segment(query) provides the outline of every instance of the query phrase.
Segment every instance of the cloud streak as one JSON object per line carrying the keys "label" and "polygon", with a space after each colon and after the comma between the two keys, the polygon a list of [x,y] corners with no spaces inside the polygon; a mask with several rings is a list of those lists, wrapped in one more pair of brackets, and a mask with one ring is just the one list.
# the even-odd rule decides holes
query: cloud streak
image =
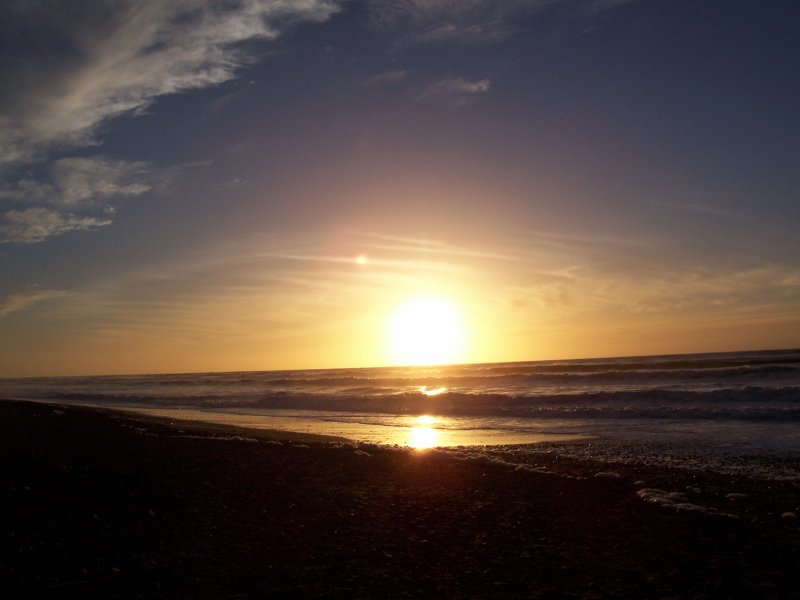
{"label": "cloud streak", "polygon": [[397,84],[407,79],[409,75],[408,69],[396,69],[393,70],[382,72],[369,77],[366,81],[367,87],[378,88],[389,87]]}
{"label": "cloud streak", "polygon": [[634,277],[587,270],[583,270],[575,276],[528,286],[521,286],[510,290],[520,306],[533,304],[549,312],[552,318],[574,319],[588,315],[594,316],[607,313],[650,315],[705,314],[717,312],[722,308],[731,313],[746,312],[757,306],[761,312],[783,312],[795,310],[800,300],[800,269],[790,265],[765,265],[758,268],[722,271],[697,268],[667,271]]}
{"label": "cloud streak", "polygon": [[57,211],[41,207],[22,210],[11,210],[4,213],[2,225],[0,225],[0,243],[19,243],[26,244],[42,242],[50,237],[73,231],[87,231],[112,224],[110,219],[82,216],[69,213],[61,213]]}
{"label": "cloud streak", "polygon": [[[128,0],[114,3],[59,3],[37,11],[24,2],[12,3],[2,34],[16,40],[20,55],[14,62],[2,61],[0,75],[7,91],[0,96],[0,144],[4,163],[32,160],[55,145],[75,146],[97,143],[97,128],[112,118],[144,110],[160,96],[217,85],[234,77],[237,69],[254,58],[240,46],[245,41],[275,39],[287,25],[300,21],[320,22],[328,18],[339,8],[333,0],[242,0],[223,4],[202,0],[176,0],[172,2]],[[44,32],[61,45],[44,54],[35,40]]]}
{"label": "cloud streak", "polygon": [[483,44],[500,42],[525,29],[524,21],[531,17],[579,22],[593,19],[610,10],[638,0],[396,0],[392,2],[381,0],[367,0],[374,23],[381,28],[406,32],[400,46],[452,43],[467,44]]}
{"label": "cloud streak", "polygon": [[433,240],[426,238],[416,238],[368,232],[363,232],[358,235],[370,240],[366,247],[378,250],[401,252],[405,254],[409,253],[495,260],[510,261],[520,261],[520,257],[515,255],[487,251],[459,246],[442,240]]}
{"label": "cloud streak", "polygon": [[222,3],[209,0],[122,0],[115,2],[33,4],[13,1],[5,8],[0,35],[14,43],[14,60],[0,58],[0,178],[0,207],[0,243],[36,243],[67,232],[86,231],[111,224],[118,200],[142,195],[153,188],[152,165],[143,162],[111,160],[102,156],[61,157],[40,168],[35,167],[54,152],[99,144],[103,126],[119,116],[141,114],[161,96],[213,86],[233,78],[240,67],[255,60],[255,55],[244,47],[245,42],[274,39],[295,22],[323,22],[339,9],[336,0],[236,0]]}
{"label": "cloud streak", "polygon": [[696,203],[676,203],[659,201],[653,200],[650,204],[668,209],[713,216],[732,217],[742,217],[740,213],[704,204]]}
{"label": "cloud streak", "polygon": [[88,158],[65,158],[59,159],[50,164],[46,176],[38,179],[26,178],[21,179],[0,189],[0,199],[28,203],[39,203],[66,208],[87,207],[114,197],[140,195],[151,190],[150,173],[150,164],[139,161],[116,161],[99,156]]}
{"label": "cloud streak", "polygon": [[40,179],[24,178],[0,188],[0,200],[15,207],[0,214],[0,243],[34,243],[41,242],[51,237],[72,231],[86,231],[111,224],[118,200],[143,195],[153,188],[150,164],[144,162],[116,161],[97,156],[89,158],[65,158],[54,161]]}
{"label": "cloud streak", "polygon": [[2,318],[25,309],[32,305],[42,301],[54,298],[66,296],[69,292],[58,290],[36,289],[30,289],[9,295],[0,305],[0,318]]}
{"label": "cloud streak", "polygon": [[416,99],[419,101],[437,100],[454,102],[454,104],[461,105],[469,103],[475,100],[478,95],[487,93],[490,88],[490,83],[489,79],[485,79],[474,81],[469,81],[459,77],[447,77],[430,83],[426,86],[417,94]]}

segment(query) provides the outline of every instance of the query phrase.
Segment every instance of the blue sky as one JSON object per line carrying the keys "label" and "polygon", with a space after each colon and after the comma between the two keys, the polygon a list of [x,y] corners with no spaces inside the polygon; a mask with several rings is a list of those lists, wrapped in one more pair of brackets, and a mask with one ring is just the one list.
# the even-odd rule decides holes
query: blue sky
{"label": "blue sky", "polygon": [[463,360],[494,361],[800,346],[800,168],[799,5],[795,2],[598,0],[184,1],[10,2],[1,10],[0,44],[0,375],[154,372],[384,365],[385,321],[399,303],[420,294],[437,294],[459,306],[471,335]]}

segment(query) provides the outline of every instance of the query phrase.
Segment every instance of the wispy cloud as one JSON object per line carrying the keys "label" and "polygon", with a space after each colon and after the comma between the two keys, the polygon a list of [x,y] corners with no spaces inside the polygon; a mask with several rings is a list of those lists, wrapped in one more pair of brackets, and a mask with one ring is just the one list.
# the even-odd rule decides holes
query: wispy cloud
{"label": "wispy cloud", "polygon": [[464,25],[451,23],[445,23],[423,31],[409,37],[406,43],[417,44],[433,44],[458,42],[463,43],[488,43],[498,41],[507,37],[508,32],[498,27],[499,23],[495,22],[480,24],[468,24]]}
{"label": "wispy cloud", "polygon": [[[0,32],[16,40],[16,61],[4,61],[1,76],[7,92],[0,96],[0,145],[5,163],[32,159],[54,145],[83,145],[95,143],[98,127],[116,116],[143,111],[160,96],[216,85],[232,78],[239,67],[254,58],[241,47],[242,41],[277,38],[284,27],[298,21],[324,21],[339,9],[334,0],[273,1],[269,0],[243,0],[221,3],[204,0],[178,0],[169,3],[158,0],[125,0],[113,3],[61,3],[41,5],[40,11],[25,2],[12,3]],[[36,41],[45,30],[58,43],[45,53]]]}
{"label": "wispy cloud", "polygon": [[85,231],[108,225],[112,222],[110,218],[103,218],[80,216],[69,213],[63,213],[43,207],[37,207],[24,210],[9,210],[4,213],[0,225],[0,243],[21,243],[25,244],[41,242],[50,237],[73,231]]}
{"label": "wispy cloud", "polygon": [[700,203],[674,203],[653,200],[650,204],[668,209],[714,216],[731,217],[741,217],[740,213]]}
{"label": "wispy cloud", "polygon": [[226,183],[226,187],[231,188],[231,189],[246,186],[249,184],[249,180],[240,178],[238,177],[234,177]]}
{"label": "wispy cloud", "polygon": [[428,84],[420,91],[416,94],[416,99],[421,101],[428,100],[439,100],[451,102],[457,105],[463,105],[474,101],[478,95],[488,92],[490,88],[490,81],[486,79],[474,81],[469,81],[459,77],[447,77]]}
{"label": "wispy cloud", "polygon": [[38,179],[21,179],[0,189],[0,199],[42,203],[66,208],[85,207],[117,196],[134,196],[143,194],[153,187],[149,180],[150,164],[143,162],[117,161],[100,156],[86,158],[67,158],[59,159],[50,164],[45,177]]}
{"label": "wispy cloud", "polygon": [[308,337],[311,347],[319,343],[319,334],[338,327],[353,336],[348,323],[369,321],[387,286],[408,286],[415,276],[441,279],[443,275],[435,266],[405,263],[372,264],[365,270],[353,258],[322,254],[317,243],[316,254],[299,255],[280,250],[288,246],[279,240],[263,239],[255,252],[248,244],[209,248],[184,258],[118,274],[84,288],[60,307],[65,324],[81,323],[81,335],[99,347],[113,347],[123,338],[131,344],[150,344],[155,338],[166,347],[196,350],[198,346],[211,348],[228,347],[235,353],[242,353],[242,344],[254,346],[263,361],[265,349],[273,348],[278,361],[286,338]]}
{"label": "wispy cloud", "polygon": [[416,238],[383,234],[371,232],[362,232],[356,235],[372,240],[366,244],[366,248],[412,254],[437,255],[470,258],[486,259],[508,261],[516,261],[521,260],[518,255],[486,251],[478,248],[469,248],[460,246],[441,240],[435,240],[427,238]]}
{"label": "wispy cloud", "polygon": [[413,26],[420,29],[429,29],[433,26],[440,27],[444,25],[455,24],[464,27],[479,23],[495,22],[522,10],[530,12],[538,11],[557,0],[546,0],[535,2],[523,0],[398,0],[391,2],[379,0],[368,0],[372,18],[380,26],[388,27]]}
{"label": "wispy cloud", "polygon": [[62,290],[53,290],[32,288],[28,290],[17,292],[10,295],[0,304],[0,318],[5,317],[13,313],[19,312],[36,303],[49,299],[66,296],[70,293]]}
{"label": "wispy cloud", "polygon": [[89,158],[62,158],[51,163],[39,179],[23,178],[0,188],[0,200],[15,207],[0,214],[0,241],[7,243],[33,243],[43,241],[50,237],[71,231],[83,231],[110,224],[118,201],[123,198],[138,196],[151,190],[153,185],[149,164],[143,162],[115,161],[98,156]]}
{"label": "wispy cloud", "polygon": [[[366,264],[373,268],[378,268],[408,271],[427,271],[456,272],[465,270],[461,266],[441,261],[370,257]],[[310,254],[306,255],[286,253],[275,253],[262,255],[267,258],[289,261],[299,261],[313,263],[342,264],[350,266],[358,264],[356,257],[348,256],[314,255]]]}
{"label": "wispy cloud", "polygon": [[508,38],[527,26],[521,24],[528,18],[537,17],[578,22],[596,19],[601,13],[638,0],[396,0],[392,2],[381,0],[367,0],[373,20],[379,27],[406,32],[400,45],[447,43],[482,44],[498,42]]}
{"label": "wispy cloud", "polygon": [[[14,40],[14,60],[0,61],[0,80],[4,81],[0,98],[0,178],[0,241],[32,244],[69,231],[83,231],[110,224],[117,199],[144,194],[153,188],[152,166],[144,162],[111,160],[102,156],[63,157],[41,167],[52,151],[99,144],[101,131],[109,121],[120,116],[141,114],[161,96],[217,85],[233,78],[240,67],[256,59],[242,44],[254,40],[273,40],[296,21],[324,21],[339,9],[337,0],[236,0],[222,3],[211,0],[123,0],[112,3],[38,3],[14,2],[5,7],[0,36]],[[40,42],[44,35],[49,40],[46,46]]]}
{"label": "wispy cloud", "polygon": [[[800,304],[800,269],[790,265],[767,265],[749,269],[710,270],[706,268],[691,268],[660,270],[648,274],[626,275],[614,274],[598,269],[583,269],[567,278],[550,279],[534,285],[513,287],[510,292],[518,306],[534,305],[546,310],[552,318],[576,319],[582,316],[614,313],[619,315],[644,314],[673,316],[682,314],[715,312],[721,309],[736,312],[748,311],[748,307],[758,306],[763,312],[796,310]],[[764,299],[769,299],[771,305],[766,307]]]}
{"label": "wispy cloud", "polygon": [[408,78],[409,74],[408,70],[404,69],[397,69],[376,74],[368,78],[366,82],[368,87],[387,87],[402,82]]}
{"label": "wispy cloud", "polygon": [[535,231],[525,234],[526,244],[536,247],[544,246],[566,250],[593,247],[652,248],[656,242],[651,238],[645,238],[639,235],[607,235],[572,233],[571,234],[552,231]]}

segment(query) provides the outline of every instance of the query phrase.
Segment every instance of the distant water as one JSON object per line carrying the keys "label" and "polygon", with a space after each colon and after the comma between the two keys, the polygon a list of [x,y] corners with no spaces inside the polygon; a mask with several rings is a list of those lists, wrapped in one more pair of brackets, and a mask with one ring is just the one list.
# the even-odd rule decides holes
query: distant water
{"label": "distant water", "polygon": [[12,379],[0,380],[0,396],[147,410],[157,414],[339,435],[370,442],[407,444],[413,446],[522,443],[592,435],[611,440],[706,446],[738,452],[800,453],[800,350],[770,351],[482,364],[435,367],[348,369]]}

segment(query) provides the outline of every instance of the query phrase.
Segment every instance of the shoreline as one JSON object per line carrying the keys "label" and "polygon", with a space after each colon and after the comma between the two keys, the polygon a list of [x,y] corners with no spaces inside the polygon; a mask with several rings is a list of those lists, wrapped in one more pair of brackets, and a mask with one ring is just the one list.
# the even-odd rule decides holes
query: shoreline
{"label": "shoreline", "polygon": [[[593,435],[542,432],[538,433],[529,432],[515,433],[498,429],[484,428],[479,430],[438,428],[434,425],[411,422],[405,426],[370,425],[365,423],[353,422],[348,423],[273,413],[245,408],[237,409],[215,409],[137,406],[113,406],[92,402],[53,400],[45,398],[9,398],[10,401],[26,401],[70,407],[84,407],[169,421],[182,422],[191,427],[192,422],[215,428],[239,428],[256,432],[261,431],[281,432],[287,440],[293,435],[306,435],[311,439],[347,440],[360,443],[374,443],[391,446],[426,447],[445,447],[495,445],[499,446],[578,441],[595,439]],[[420,419],[431,418],[426,416],[402,415],[410,419]],[[370,413],[370,416],[383,416],[385,413]],[[263,427],[265,421],[275,426]],[[310,410],[310,415],[321,414]],[[435,419],[449,419],[445,416]]]}
{"label": "shoreline", "polygon": [[72,409],[86,409],[135,421],[158,423],[165,426],[179,428],[187,428],[197,432],[211,433],[215,432],[224,433],[238,433],[256,439],[303,442],[341,442],[352,441],[342,437],[269,428],[253,427],[222,422],[205,421],[200,419],[184,419],[154,414],[146,409],[104,406],[92,403],[66,403],[62,401],[45,399],[28,399],[0,398],[0,402],[28,402],[54,406],[61,410]]}
{"label": "shoreline", "polygon": [[[0,570],[13,595],[63,597],[65,591],[84,597],[198,597],[287,595],[291,597],[457,597],[710,598],[733,597],[790,598],[800,589],[800,519],[779,516],[800,504],[795,485],[643,465],[617,465],[562,455],[557,444],[539,446],[543,452],[518,456],[520,448],[486,447],[477,452],[420,451],[338,441],[274,439],[280,432],[254,432],[238,428],[210,428],[64,405],[1,401],[2,529],[6,532]],[[642,478],[648,486],[684,494],[694,506],[723,502],[716,513],[665,508],[639,498]]]}
{"label": "shoreline", "polygon": [[[0,398],[0,402],[30,402],[69,408],[84,408],[144,421],[154,421],[200,431],[223,432],[234,430],[255,439],[267,439],[287,441],[338,442],[357,444],[375,444],[390,447],[452,450],[491,447],[506,453],[539,455],[555,452],[576,460],[618,465],[622,468],[645,464],[650,468],[673,468],[704,473],[713,471],[718,476],[770,481],[795,482],[800,488],[800,451],[795,449],[773,450],[691,443],[629,439],[598,434],[531,433],[494,436],[482,432],[476,436],[464,436],[461,430],[452,431],[437,429],[439,442],[457,439],[467,443],[428,443],[418,446],[408,432],[413,432],[425,442],[430,442],[425,436],[430,432],[427,426],[368,426],[347,430],[347,426],[336,423],[326,424],[323,419],[288,418],[260,412],[133,406],[118,406],[89,402],[23,398]],[[396,429],[404,432],[394,436],[388,434],[359,436],[358,432],[376,428],[380,430]],[[520,461],[531,460],[523,456]]]}

